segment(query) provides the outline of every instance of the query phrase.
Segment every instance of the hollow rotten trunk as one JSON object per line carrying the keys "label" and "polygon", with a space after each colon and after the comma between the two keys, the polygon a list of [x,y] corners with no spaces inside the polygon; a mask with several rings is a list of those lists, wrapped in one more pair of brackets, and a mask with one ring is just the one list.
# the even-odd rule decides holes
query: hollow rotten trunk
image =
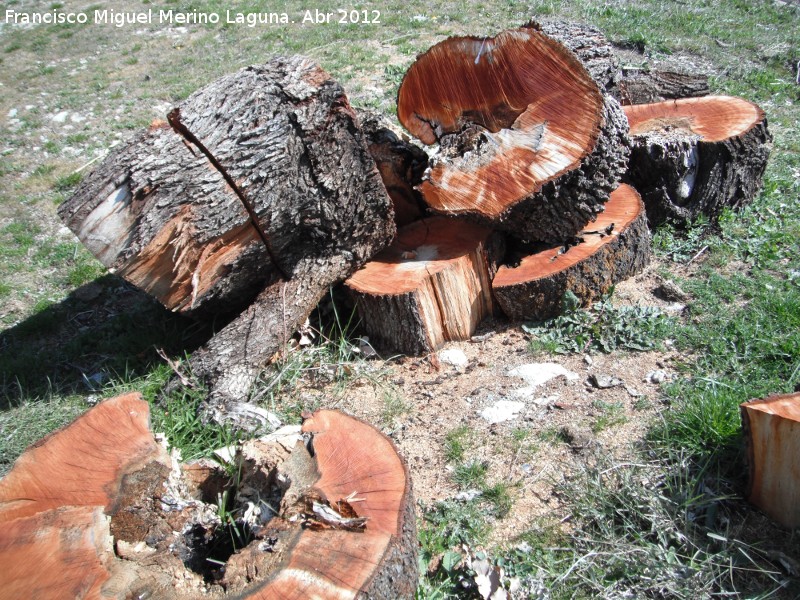
{"label": "hollow rotten trunk", "polygon": [[772,141],[764,112],[756,105],[740,98],[721,96],[700,97],[624,107],[630,126],[633,145],[627,179],[642,194],[651,226],[667,221],[685,223],[703,214],[715,219],[725,207],[739,208],[752,201],[760,189]]}
{"label": "hollow rotten trunk", "polygon": [[482,319],[493,312],[490,284],[495,262],[502,248],[502,241],[489,230],[478,225],[440,217],[414,222],[401,229],[392,244],[348,279],[345,285],[355,300],[359,316],[369,336],[377,345],[411,354],[431,353],[449,341],[469,339]]}
{"label": "hollow rotten trunk", "polygon": [[800,392],[747,402],[740,405],[749,473],[746,497],[748,501],[760,508],[778,523],[790,528],[800,527],[800,474],[798,468],[800,453]]}
{"label": "hollow rotten trunk", "polygon": [[602,94],[592,77],[566,47],[531,27],[502,32],[496,37],[454,37],[437,44],[417,59],[404,77],[398,96],[398,117],[401,123],[425,144],[440,143],[423,182],[419,187],[427,204],[438,213],[467,216],[491,227],[507,231],[525,239],[562,242],[576,233],[601,210],[625,168],[628,152],[627,123],[616,100]]}
{"label": "hollow rotten trunk", "polygon": [[181,465],[158,444],[148,429],[148,405],[137,395],[131,394],[103,402],[26,452],[0,484],[0,555],[5,566],[0,598],[66,599],[157,598],[167,600],[234,597],[239,599],[298,598],[413,598],[417,579],[416,546],[413,506],[407,471],[390,440],[365,423],[332,410],[311,414],[301,428],[286,428],[277,434],[245,443],[231,465],[235,480],[217,465]]}
{"label": "hollow rotten trunk", "polygon": [[560,313],[562,299],[567,291],[573,292],[582,302],[586,303],[608,291],[613,285],[642,271],[651,257],[651,240],[643,204],[639,195],[632,187],[623,184],[612,193],[604,212],[593,222],[588,223],[572,243],[551,247],[521,258],[517,265],[500,267],[492,283],[495,298],[502,309],[512,319],[547,319]]}
{"label": "hollow rotten trunk", "polygon": [[310,60],[300,57],[274,59],[220,79],[197,92],[169,114],[168,121],[154,126],[111,154],[80,186],[73,197],[58,210],[62,218],[103,264],[159,299],[169,309],[189,313],[234,312],[249,308],[192,357],[192,370],[210,387],[213,404],[220,405],[245,397],[259,370],[307,316],[331,284],[345,278],[390,241],[395,231],[391,205],[354,114],[341,87]]}

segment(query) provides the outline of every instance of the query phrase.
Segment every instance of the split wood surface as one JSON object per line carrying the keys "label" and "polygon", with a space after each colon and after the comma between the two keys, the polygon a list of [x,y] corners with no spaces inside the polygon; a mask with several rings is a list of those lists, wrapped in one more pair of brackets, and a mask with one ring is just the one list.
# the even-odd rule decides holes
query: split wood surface
{"label": "split wood surface", "polygon": [[469,339],[481,321],[492,313],[491,280],[494,274],[496,261],[502,250],[490,230],[475,224],[437,217],[416,222],[401,229],[392,244],[347,280],[345,285],[355,299],[359,317],[371,339],[381,346],[412,354],[421,354],[435,351],[447,342]]}

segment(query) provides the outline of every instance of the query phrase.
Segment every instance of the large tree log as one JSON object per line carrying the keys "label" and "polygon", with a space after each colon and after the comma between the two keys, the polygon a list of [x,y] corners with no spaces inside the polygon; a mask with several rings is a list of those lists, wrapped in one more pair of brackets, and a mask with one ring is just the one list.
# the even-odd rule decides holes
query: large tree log
{"label": "large tree log", "polygon": [[746,496],[748,501],[760,508],[778,523],[790,528],[800,527],[800,472],[797,467],[800,454],[800,393],[780,395],[741,404],[741,412],[749,475]]}
{"label": "large tree log", "polygon": [[280,349],[332,283],[346,278],[392,239],[395,229],[391,204],[356,118],[341,87],[313,62],[301,57],[275,59],[225,77],[196,92],[167,117],[172,129],[160,126],[140,136],[105,160],[60,210],[62,217],[92,251],[126,278],[157,296],[170,309],[186,311],[209,306],[237,313],[262,289],[257,301],[192,358],[193,371],[209,388],[214,406],[244,399],[260,368]]}
{"label": "large tree log", "polygon": [[203,308],[230,311],[243,308],[269,279],[290,278],[298,264],[310,257],[349,256],[354,269],[394,235],[390,206],[354,114],[341,87],[308,58],[276,58],[265,65],[250,67],[225,77],[196,92],[168,115],[169,128],[164,123],[137,137],[107,158],[58,211],[67,224],[105,265],[157,297],[170,309],[188,311]]}
{"label": "large tree log", "polygon": [[[147,429],[148,405],[137,394],[131,394],[103,402],[23,455],[0,485],[0,555],[5,566],[0,598],[89,599],[158,598],[164,600],[233,597],[241,599],[294,598],[413,598],[417,579],[415,523],[410,483],[406,467],[390,440],[365,423],[334,411],[321,411],[307,418],[302,429],[309,438],[308,448],[297,431],[244,444],[238,459],[238,480],[231,483],[221,468],[208,468],[205,483],[214,477],[231,491],[224,511],[235,516],[236,530],[204,496],[196,466],[191,479],[184,476],[183,466],[171,459]],[[237,546],[220,555],[218,544],[229,536],[242,536]],[[261,501],[270,503],[275,512],[268,511]]]}
{"label": "large tree log", "polygon": [[85,245],[106,267],[155,297],[168,309],[184,312],[219,312],[233,310],[247,304],[270,276],[271,266],[266,249],[244,206],[222,176],[201,153],[195,152],[163,121],[118,148],[84,179],[72,197],[58,208],[59,215]]}
{"label": "large tree log", "polygon": [[639,194],[631,187],[623,184],[613,192],[604,212],[593,223],[587,223],[573,244],[552,247],[522,258],[517,265],[500,267],[492,285],[495,297],[502,310],[513,319],[546,319],[559,314],[564,293],[572,291],[582,302],[587,303],[608,291],[613,285],[642,271],[652,257],[651,242],[644,208]]}
{"label": "large tree log", "polygon": [[492,312],[490,282],[495,270],[494,265],[501,251],[500,239],[482,226],[441,217],[416,222],[401,229],[393,243],[346,281],[346,287],[355,299],[359,317],[370,338],[379,346],[411,354],[419,354],[435,351],[448,341],[469,339],[480,322]]}
{"label": "large tree log", "polygon": [[436,212],[451,215],[464,215],[527,239],[561,242],[578,232],[585,223],[599,213],[620,178],[628,155],[627,124],[616,100],[603,95],[587,71],[566,47],[530,27],[502,32],[495,37],[454,37],[439,43],[420,56],[405,75],[398,94],[398,120],[425,144],[440,143],[440,151],[433,156],[429,171],[419,188],[427,204]]}
{"label": "large tree log", "polygon": [[633,145],[627,179],[642,194],[651,226],[669,221],[683,224],[703,214],[715,220],[725,207],[740,208],[753,200],[761,187],[772,140],[764,113],[758,106],[743,99],[723,96],[708,96],[641,105],[623,107],[630,123]]}

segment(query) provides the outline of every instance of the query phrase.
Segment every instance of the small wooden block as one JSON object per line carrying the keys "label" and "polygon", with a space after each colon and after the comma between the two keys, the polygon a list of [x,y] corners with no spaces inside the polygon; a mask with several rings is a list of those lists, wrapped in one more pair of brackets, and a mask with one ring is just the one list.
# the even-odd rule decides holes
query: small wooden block
{"label": "small wooden block", "polygon": [[769,397],[740,404],[747,454],[749,477],[747,499],[766,513],[777,522],[789,528],[800,527],[800,393]]}

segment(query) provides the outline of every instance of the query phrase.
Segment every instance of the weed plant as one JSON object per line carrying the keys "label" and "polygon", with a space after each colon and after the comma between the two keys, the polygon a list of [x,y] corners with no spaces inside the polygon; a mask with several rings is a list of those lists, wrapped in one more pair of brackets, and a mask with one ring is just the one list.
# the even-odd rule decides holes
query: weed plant
{"label": "weed plant", "polygon": [[611,301],[613,288],[609,293],[586,309],[580,308],[580,301],[571,291],[567,291],[562,302],[563,310],[559,316],[544,322],[533,322],[523,325],[522,329],[531,336],[530,348],[533,353],[553,353],[562,354],[598,352],[609,353],[617,350],[642,351],[657,349],[669,331],[671,319],[656,308],[647,306],[625,307],[614,306]]}

